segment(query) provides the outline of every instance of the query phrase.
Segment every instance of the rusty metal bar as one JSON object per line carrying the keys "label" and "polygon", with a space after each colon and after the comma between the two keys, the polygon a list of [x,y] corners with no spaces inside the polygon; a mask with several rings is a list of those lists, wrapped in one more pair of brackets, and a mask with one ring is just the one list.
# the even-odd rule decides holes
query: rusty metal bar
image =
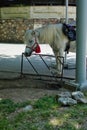
{"label": "rusty metal bar", "polygon": [[[47,80],[47,76],[49,78],[54,78],[57,83],[58,79],[61,79],[62,82],[63,74],[63,70],[64,59],[63,57],[58,57],[57,56],[58,60],[62,61],[60,60],[60,58],[63,59],[62,62],[63,61],[62,63],[61,61],[62,66],[62,72],[61,76],[55,76],[51,71],[50,73],[52,74],[50,75],[45,75],[39,74],[35,67],[34,66],[28,58],[29,57],[24,54],[26,53],[22,53],[21,64],[21,75],[31,75],[35,76],[40,77],[41,80],[41,76],[42,77],[46,78],[46,82],[47,81],[51,81],[53,79],[49,79]],[[30,62],[30,64],[35,72],[36,72],[36,74],[24,73],[23,72],[23,57],[24,55],[27,60],[29,64]],[[43,58],[45,56],[54,57],[54,58],[56,57],[52,55],[40,54],[35,54],[37,53],[31,55],[38,55],[42,60],[44,64],[45,64],[49,71],[50,71],[50,69],[49,67]],[[53,80],[53,81],[54,81],[55,80]]]}

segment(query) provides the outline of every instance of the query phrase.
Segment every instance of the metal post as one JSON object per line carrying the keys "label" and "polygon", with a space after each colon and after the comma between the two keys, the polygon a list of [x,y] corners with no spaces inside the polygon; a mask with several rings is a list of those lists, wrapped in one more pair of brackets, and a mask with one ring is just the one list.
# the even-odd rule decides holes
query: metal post
{"label": "metal post", "polygon": [[66,0],[66,24],[68,24],[68,0]]}
{"label": "metal post", "polygon": [[22,52],[21,61],[21,77],[23,74],[23,54]]}
{"label": "metal post", "polygon": [[[68,0],[66,0],[66,18],[65,16],[66,20],[66,24],[68,24]],[[64,61],[65,65],[66,67],[67,65],[67,52],[65,51]]]}
{"label": "metal post", "polygon": [[79,88],[82,89],[86,88],[87,89],[86,73],[86,53],[87,37],[87,0],[77,0],[77,37],[76,52],[77,52],[76,55],[76,83],[80,84],[79,85]]}

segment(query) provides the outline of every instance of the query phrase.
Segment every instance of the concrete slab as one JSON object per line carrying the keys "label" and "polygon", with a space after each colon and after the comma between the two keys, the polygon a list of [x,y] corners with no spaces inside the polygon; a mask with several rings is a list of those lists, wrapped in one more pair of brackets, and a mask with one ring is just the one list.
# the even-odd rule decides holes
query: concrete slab
{"label": "concrete slab", "polygon": [[[21,71],[21,59],[22,51],[23,53],[25,49],[25,45],[20,43],[18,44],[11,43],[11,44],[0,43],[0,78],[11,78],[19,76]],[[31,62],[35,65],[35,67],[41,75],[42,74],[48,74],[49,76],[50,72],[46,67],[42,61],[39,57],[40,56],[31,56],[30,58]],[[50,44],[40,44],[41,50],[41,54],[54,55],[52,50],[50,46],[48,45]],[[75,58],[76,60],[75,55],[76,57],[75,53],[72,53],[70,52],[67,57],[67,63],[72,65],[75,66]],[[64,70],[64,76],[66,76],[70,78],[71,76],[71,78],[75,78],[75,69],[71,69],[69,68]],[[29,73],[35,73],[30,65],[26,60],[26,57],[24,60],[24,70],[22,71]],[[56,63],[55,60],[55,58],[49,57],[45,57],[44,56],[45,60],[50,67],[51,65]]]}

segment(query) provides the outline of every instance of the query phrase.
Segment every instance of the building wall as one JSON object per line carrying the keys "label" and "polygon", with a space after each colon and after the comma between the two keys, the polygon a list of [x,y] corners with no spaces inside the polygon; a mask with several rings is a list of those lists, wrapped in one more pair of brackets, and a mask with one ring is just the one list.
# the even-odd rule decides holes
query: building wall
{"label": "building wall", "polygon": [[[52,8],[48,6],[44,7],[40,6],[34,6],[32,7],[17,7],[11,8],[13,7],[7,8],[1,8],[0,11],[1,9],[0,18],[0,42],[4,42],[17,43],[23,43],[23,41],[24,35],[26,30],[30,29],[34,29],[40,26],[42,26],[49,23],[55,23],[64,22],[65,20],[65,7],[60,6],[62,7],[57,6],[59,7],[52,6]],[[75,7],[71,7],[69,10],[70,14],[68,15],[70,16],[69,19],[70,22],[75,20],[76,16],[75,15],[76,11],[75,13]]]}
{"label": "building wall", "polygon": [[[65,18],[66,7],[64,6],[29,6],[25,7],[14,7],[4,8],[0,8],[0,15],[1,13],[0,17],[1,19],[5,19],[18,18],[34,19],[35,18],[56,18],[60,19],[61,18]],[[74,6],[69,6],[68,9],[69,18],[73,18],[76,19],[76,7]]]}
{"label": "building wall", "polygon": [[0,22],[0,42],[4,42],[17,43],[22,43],[23,41],[24,34],[27,29],[33,29],[33,20],[27,19],[1,19]]}

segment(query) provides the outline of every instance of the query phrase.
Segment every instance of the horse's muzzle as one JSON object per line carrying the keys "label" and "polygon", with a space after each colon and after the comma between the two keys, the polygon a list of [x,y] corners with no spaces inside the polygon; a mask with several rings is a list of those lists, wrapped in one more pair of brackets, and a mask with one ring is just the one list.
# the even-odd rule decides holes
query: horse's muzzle
{"label": "horse's muzzle", "polygon": [[31,49],[26,47],[25,50],[25,55],[27,56],[31,56],[32,52],[32,50]]}

